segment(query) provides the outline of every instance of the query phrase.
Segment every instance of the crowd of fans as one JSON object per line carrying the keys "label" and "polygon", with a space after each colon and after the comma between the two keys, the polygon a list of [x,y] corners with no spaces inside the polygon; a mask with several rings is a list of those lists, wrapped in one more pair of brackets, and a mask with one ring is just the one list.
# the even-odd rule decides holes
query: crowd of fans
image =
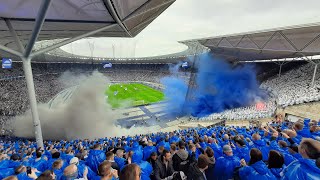
{"label": "crowd of fans", "polygon": [[199,120],[206,120],[204,121],[211,120],[220,120],[218,119],[225,120],[249,120],[254,119],[269,118],[273,116],[276,110],[276,103],[274,98],[269,98],[269,100],[263,103],[263,107],[260,108],[255,105],[244,107],[237,108],[226,110],[220,113],[214,113],[208,116],[200,118]]}
{"label": "crowd of fans", "polygon": [[[58,78],[64,71],[79,72],[91,72],[96,69],[103,73],[112,81],[135,81],[156,83],[160,83],[162,77],[174,75],[184,79],[187,84],[190,78],[190,71],[170,73],[173,68],[166,64],[113,64],[112,68],[103,68],[101,64],[88,64],[66,63],[32,63],[35,80],[36,93],[38,102],[47,102],[56,94],[66,87],[59,82]],[[206,120],[223,119],[231,120],[252,119],[271,117],[275,111],[277,103],[282,106],[287,106],[307,102],[316,101],[320,101],[320,79],[319,72],[316,77],[315,86],[311,88],[310,84],[312,75],[313,64],[307,64],[295,69],[294,69],[278,77],[267,80],[262,83],[261,88],[267,89],[272,94],[276,96],[269,99],[265,104],[265,109],[257,109],[255,105],[250,107],[236,108],[219,113],[215,113],[202,119]],[[22,65],[21,63],[13,62],[13,69],[3,69],[0,73],[0,83],[1,87],[0,92],[0,125],[4,124],[9,118],[27,111],[29,105]]]}
{"label": "crowd of fans", "polygon": [[[26,82],[24,78],[18,78],[20,79],[1,80],[0,83],[1,88],[0,89],[0,116],[14,116],[20,114],[24,112],[28,109],[29,105],[27,87]],[[58,79],[58,75],[54,75],[48,74],[50,75],[34,76],[34,81],[37,101],[43,103],[49,101],[52,97],[63,89],[59,84]]]}
{"label": "crowd of fans", "polygon": [[31,140],[4,139],[0,140],[0,178],[5,180],[12,179],[44,179],[48,180],[73,179],[103,179],[112,180],[116,179],[125,180],[164,180],[186,179],[190,180],[265,179],[320,179],[320,121],[305,119],[294,123],[289,121],[276,121],[260,127],[249,127],[217,126],[209,128],[196,128],[176,131],[168,133],[161,132],[143,135],[117,137],[92,140],[72,140],[44,141],[45,149],[38,148],[35,142]]}
{"label": "crowd of fans", "polygon": [[320,101],[320,73],[317,73],[315,80],[315,85],[313,88],[311,85],[312,77],[313,75],[314,65],[310,63],[300,67],[287,72],[287,73],[283,74],[279,77],[277,76],[262,82],[261,87],[265,88],[277,95],[278,104],[284,107],[292,105],[316,101]]}

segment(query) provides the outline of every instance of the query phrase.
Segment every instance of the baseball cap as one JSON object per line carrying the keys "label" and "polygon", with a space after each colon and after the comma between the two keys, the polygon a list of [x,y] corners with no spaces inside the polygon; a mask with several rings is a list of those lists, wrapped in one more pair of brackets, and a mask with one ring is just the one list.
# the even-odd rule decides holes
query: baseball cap
{"label": "baseball cap", "polygon": [[77,157],[73,157],[70,161],[69,163],[70,165],[73,164],[78,164],[79,163],[79,159]]}

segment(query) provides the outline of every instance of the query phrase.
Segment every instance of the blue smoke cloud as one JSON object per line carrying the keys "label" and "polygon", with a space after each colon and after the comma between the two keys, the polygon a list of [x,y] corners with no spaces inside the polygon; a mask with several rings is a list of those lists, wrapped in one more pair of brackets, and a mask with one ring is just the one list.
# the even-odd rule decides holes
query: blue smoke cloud
{"label": "blue smoke cloud", "polygon": [[233,67],[227,62],[219,59],[215,59],[208,54],[205,54],[200,57],[198,70],[196,78],[196,86],[189,89],[191,95],[186,100],[186,95],[188,91],[188,85],[181,79],[170,77],[163,78],[161,82],[165,85],[165,95],[168,100],[168,114],[173,113],[183,115],[190,114],[196,117],[202,117],[213,113],[220,112],[229,109],[252,105],[257,101],[265,99],[267,97],[265,92],[259,89],[259,84],[256,78],[256,74],[255,67],[251,65],[243,64]]}
{"label": "blue smoke cloud", "polygon": [[165,87],[164,93],[167,100],[167,104],[166,111],[167,111],[169,115],[177,116],[182,115],[184,114],[183,110],[184,108],[185,100],[188,88],[187,84],[181,79],[174,77],[165,77],[161,79],[161,82]]}

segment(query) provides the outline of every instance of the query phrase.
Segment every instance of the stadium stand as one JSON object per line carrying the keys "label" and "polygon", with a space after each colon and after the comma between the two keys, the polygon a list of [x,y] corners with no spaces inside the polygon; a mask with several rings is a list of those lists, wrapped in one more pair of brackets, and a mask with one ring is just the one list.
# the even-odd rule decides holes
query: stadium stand
{"label": "stadium stand", "polygon": [[[272,117],[278,104],[284,107],[291,105],[320,100],[320,76],[316,75],[316,87],[309,86],[311,80],[312,64],[303,64],[288,71],[280,77],[275,76],[262,82],[261,87],[269,92],[270,97],[265,104],[266,107],[262,110],[257,110],[256,106],[245,107],[228,110],[220,113],[214,113],[199,120],[214,120],[218,119],[237,120],[252,119]],[[34,63],[33,68],[35,79],[37,98],[39,102],[47,102],[55,95],[62,90],[71,86],[62,85],[57,78],[64,72],[69,71],[79,73],[84,73],[91,72],[96,69],[105,74],[109,80],[118,82],[125,81],[135,81],[159,83],[161,78],[165,76],[171,75],[168,64],[115,64],[112,69],[103,69],[101,64],[88,64],[66,63]],[[21,63],[14,63],[14,69],[0,71],[0,83],[2,88],[0,90],[2,95],[0,105],[0,119],[2,124],[9,118],[26,111],[29,107],[24,77]],[[177,72],[172,75],[182,78],[188,83],[190,76],[190,72]]]}
{"label": "stadium stand", "polygon": [[2,138],[0,142],[1,151],[0,170],[1,179],[12,176],[21,179],[36,179],[45,176],[49,179],[75,179],[79,178],[90,179],[99,179],[103,177],[107,179],[126,179],[122,176],[136,176],[140,179],[178,179],[186,176],[190,179],[253,179],[258,177],[268,179],[317,179],[320,175],[319,159],[320,147],[319,137],[320,133],[320,122],[306,119],[293,123],[288,121],[278,122],[274,121],[267,126],[261,127],[236,127],[219,125],[214,127],[186,129],[167,133],[156,133],[124,137],[104,138],[93,140],[74,140],[70,141],[60,140],[45,141],[45,149],[38,149],[35,142],[31,140]]}
{"label": "stadium stand", "polygon": [[[68,71],[77,74],[88,74],[95,70],[97,70],[104,74],[111,81],[118,81],[122,82],[127,81],[135,81],[155,83],[159,83],[162,77],[170,75],[169,66],[165,64],[115,64],[112,69],[103,69],[101,64],[93,64],[62,63],[33,63],[33,68],[36,94],[38,103],[46,103],[57,94],[64,89],[77,85],[70,82],[66,83],[62,83],[59,78],[64,72]],[[0,95],[1,93],[0,102],[0,121],[2,125],[10,118],[21,114],[27,110],[29,106],[26,84],[23,74],[22,64],[18,62],[13,63],[14,68],[10,69],[4,69],[0,71]],[[178,72],[173,75],[181,77],[188,81],[189,76],[189,72]]]}
{"label": "stadium stand", "polygon": [[315,101],[320,101],[320,77],[319,73],[317,74],[314,87],[309,86],[311,81],[313,65],[310,63],[300,67],[287,72],[279,77],[275,77],[270,79],[263,82],[261,86],[262,87],[266,88],[271,91],[276,95],[278,100],[278,104],[284,107],[292,105]]}
{"label": "stadium stand", "polygon": [[246,120],[264,118],[271,117],[273,116],[276,109],[276,105],[275,100],[274,98],[269,98],[269,100],[265,103],[265,107],[262,109],[261,110],[256,108],[256,106],[252,106],[246,107],[236,108],[224,111],[220,113],[215,113],[210,115],[206,117],[200,118],[200,120],[215,120],[219,119],[234,120]]}

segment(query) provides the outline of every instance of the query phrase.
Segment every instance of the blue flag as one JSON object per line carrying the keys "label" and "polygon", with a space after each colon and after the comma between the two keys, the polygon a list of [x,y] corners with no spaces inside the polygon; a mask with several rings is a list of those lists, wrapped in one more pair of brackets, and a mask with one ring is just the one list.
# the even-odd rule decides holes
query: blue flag
{"label": "blue flag", "polygon": [[187,68],[188,66],[188,62],[183,62],[181,66],[184,68]]}
{"label": "blue flag", "polygon": [[112,67],[112,63],[105,63],[103,66],[103,68],[111,68]]}
{"label": "blue flag", "polygon": [[7,58],[3,58],[2,61],[2,68],[4,69],[8,69],[12,68],[12,60]]}

